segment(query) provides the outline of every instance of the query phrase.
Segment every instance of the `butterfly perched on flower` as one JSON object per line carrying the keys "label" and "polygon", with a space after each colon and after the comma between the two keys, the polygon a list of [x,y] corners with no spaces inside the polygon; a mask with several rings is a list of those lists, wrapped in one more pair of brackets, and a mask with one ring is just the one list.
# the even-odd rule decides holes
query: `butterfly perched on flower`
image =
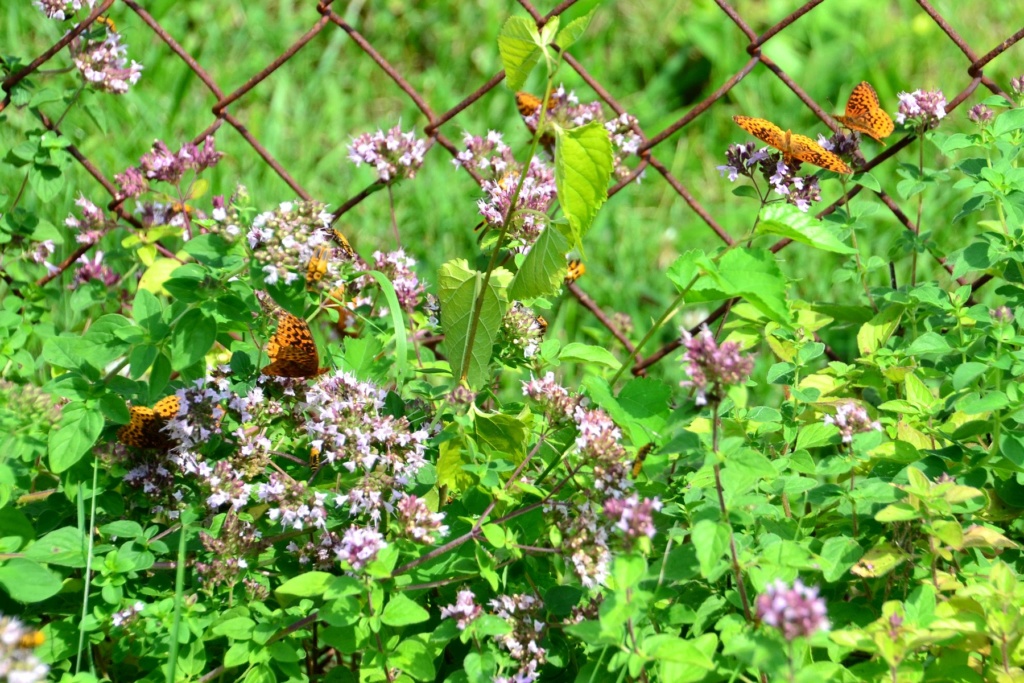
{"label": "butterfly perched on flower", "polygon": [[764,142],[782,152],[787,161],[794,158],[841,174],[848,174],[853,172],[838,156],[822,147],[809,137],[781,130],[778,126],[764,119],[737,115],[732,118],[740,127]]}
{"label": "butterfly perched on flower", "polygon": [[283,311],[278,314],[278,325],[274,335],[267,343],[266,351],[271,363],[262,369],[262,375],[291,378],[302,378],[313,377],[326,372],[329,368],[321,368],[317,347],[309,327],[305,320]]}
{"label": "butterfly perched on flower", "polygon": [[[306,279],[307,285],[312,285],[318,282],[327,274],[329,260],[335,253],[330,244],[325,242],[318,245],[314,248],[314,252],[307,265]],[[338,229],[331,228],[328,233],[329,240],[335,244],[344,258],[351,259],[355,256],[355,252],[345,236]]]}
{"label": "butterfly perched on flower", "polygon": [[[543,105],[543,99],[527,92],[521,91],[516,93],[516,100],[517,108],[525,123],[528,129],[531,133],[536,134],[536,127],[539,117],[534,118],[538,113]],[[555,139],[550,131],[544,131],[541,136],[540,142],[549,155],[553,156],[555,147]],[[551,111],[549,102],[549,115]]]}
{"label": "butterfly perched on flower", "polygon": [[868,135],[885,146],[883,139],[891,134],[894,129],[894,123],[887,113],[882,109],[876,91],[868,82],[864,81],[855,86],[847,102],[844,115],[834,117],[848,128]]}
{"label": "butterfly perched on flower", "polygon": [[175,440],[163,430],[167,422],[178,415],[181,404],[178,396],[172,394],[158,401],[153,408],[142,406],[130,406],[130,422],[118,430],[117,437],[123,444],[137,448],[153,448],[167,450],[176,444]]}

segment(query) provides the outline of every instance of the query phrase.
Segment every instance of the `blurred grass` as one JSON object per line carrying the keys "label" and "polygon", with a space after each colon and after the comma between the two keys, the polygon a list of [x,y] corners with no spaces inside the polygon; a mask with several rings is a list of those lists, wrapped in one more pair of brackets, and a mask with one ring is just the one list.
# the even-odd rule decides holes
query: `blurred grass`
{"label": "blurred grass", "polygon": [[[372,171],[346,160],[348,141],[362,132],[395,125],[422,130],[426,122],[411,102],[342,30],[330,25],[274,74],[231,107],[231,111],[310,194],[335,207],[373,181]],[[566,14],[574,18],[597,6],[593,23],[571,52],[654,135],[708,95],[747,62],[745,37],[711,0],[656,3],[580,2]],[[898,91],[940,87],[950,100],[968,84],[968,60],[912,0],[824,2],[771,40],[763,50],[822,106],[839,112],[854,84],[871,80],[888,111],[895,112]],[[66,135],[110,178],[138,160],[158,138],[174,149],[212,123],[213,95],[128,7],[116,3],[111,14],[129,47],[128,56],[146,66],[141,81],[123,97],[86,93],[62,124]],[[388,0],[334,5],[439,113],[449,109],[501,68],[495,39],[506,17],[524,12],[516,4],[481,0],[438,4]],[[608,311],[619,310],[632,316],[640,335],[673,294],[661,272],[677,254],[691,248],[716,249],[718,240],[655,171],[616,196],[604,208],[586,241],[587,273],[580,285]],[[699,118],[654,151],[707,210],[733,236],[743,235],[756,216],[756,204],[732,195],[733,186],[716,172],[729,143],[751,140],[729,120],[736,113],[761,116],[811,136],[828,131],[773,74],[761,66]],[[225,93],[230,93],[292,45],[318,18],[313,0],[266,2],[153,0],[146,9],[202,65]],[[418,177],[395,188],[395,210],[406,250],[421,262],[420,276],[432,282],[439,265],[452,257],[474,258],[477,188],[468,175],[454,171],[448,152],[435,145]],[[223,125],[216,146],[229,155],[210,176],[212,194],[230,194],[239,182],[266,209],[294,194],[229,125]],[[932,2],[980,56],[1011,34],[1021,20],[1016,3],[977,4],[940,0]],[[793,245],[779,255],[805,297],[850,304],[861,295],[859,287],[829,277],[841,264],[836,258]],[[521,157],[528,140],[509,91],[500,86],[443,127],[442,133],[458,143],[463,131],[502,130]],[[66,29],[26,2],[6,3],[0,52],[28,61],[55,42]],[[377,249],[394,249],[387,196],[382,191],[344,216],[342,227],[365,257]],[[922,224],[945,254],[961,245],[969,224],[948,225],[963,198],[945,186],[926,195]],[[29,195],[21,203],[59,226],[79,193],[106,204],[104,192],[76,163],[63,196],[43,207]],[[887,258],[903,229],[883,206],[857,227],[862,252]],[[765,30],[801,3],[781,0],[737,0],[733,6],[757,33]],[[37,125],[29,112],[7,109],[0,124],[0,144],[6,151]],[[548,319],[575,338],[590,336],[596,323],[587,313],[572,311]],[[1020,44],[988,66],[985,73],[1005,86],[1017,72]],[[874,174],[913,219],[917,201],[899,201],[895,159]],[[969,130],[967,108],[988,94],[979,90],[943,124],[948,130]],[[578,76],[565,66],[557,78],[586,101],[594,96]],[[23,178],[10,166],[1,166],[0,185],[13,198]],[[53,73],[33,76],[37,86],[69,87],[72,75]],[[923,258],[920,280],[944,276],[930,258]],[[823,202],[832,201],[842,191],[835,180],[824,182]],[[855,210],[879,204],[865,191],[854,202]],[[907,279],[909,256],[896,258],[901,283]],[[57,69],[69,63],[65,51],[44,68]],[[905,150],[897,161],[916,163],[915,147]],[[948,165],[927,149],[926,166]],[[881,149],[871,140],[864,143],[869,159]],[[879,270],[871,284],[886,285],[887,273]],[[543,82],[538,72],[529,85],[536,92]],[[49,104],[47,114],[59,115],[59,104]]]}

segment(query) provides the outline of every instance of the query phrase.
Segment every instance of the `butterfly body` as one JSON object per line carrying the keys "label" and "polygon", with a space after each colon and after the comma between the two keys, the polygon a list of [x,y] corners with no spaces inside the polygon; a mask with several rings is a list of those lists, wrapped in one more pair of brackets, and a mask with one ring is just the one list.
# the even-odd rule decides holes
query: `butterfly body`
{"label": "butterfly body", "polygon": [[894,130],[894,123],[887,113],[882,109],[876,91],[868,82],[863,81],[854,88],[847,103],[844,115],[834,117],[848,128],[868,135],[884,145],[883,138],[888,137]]}
{"label": "butterfly body", "polygon": [[153,408],[142,406],[130,406],[130,422],[118,431],[118,440],[127,445],[139,448],[154,448],[166,450],[175,445],[174,441],[163,429],[169,420],[177,416],[180,409],[180,400],[177,395],[172,394],[158,401]]}
{"label": "butterfly body", "polygon": [[793,133],[789,130],[784,131],[776,125],[764,119],[737,115],[732,118],[744,130],[783,153],[785,160],[795,159],[843,174],[853,173],[848,165],[833,153],[825,149],[809,137]]}

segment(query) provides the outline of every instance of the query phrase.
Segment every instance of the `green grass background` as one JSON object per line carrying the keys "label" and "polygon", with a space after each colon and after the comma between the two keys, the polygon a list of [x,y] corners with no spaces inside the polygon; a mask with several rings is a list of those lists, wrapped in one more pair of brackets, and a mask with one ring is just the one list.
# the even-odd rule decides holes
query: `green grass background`
{"label": "green grass background", "polygon": [[[368,185],[374,174],[346,160],[348,141],[362,132],[396,125],[421,130],[427,122],[414,105],[341,29],[329,25],[288,63],[229,109],[311,194],[335,207]],[[654,135],[708,95],[748,61],[745,36],[711,0],[669,2],[580,2],[566,14],[569,19],[596,7],[593,23],[571,52]],[[870,80],[890,113],[896,111],[898,91],[940,87],[950,100],[969,83],[968,60],[912,0],[827,0],[769,42],[763,50],[824,107],[839,111],[856,82]],[[333,6],[391,62],[439,113],[449,109],[501,68],[496,39],[504,20],[523,11],[516,3],[492,1],[428,2],[356,1]],[[133,163],[159,138],[173,149],[211,124],[214,98],[196,76],[128,7],[117,2],[111,12],[133,58],[145,66],[141,81],[124,97],[88,93],[62,124],[65,133],[109,178]],[[586,239],[587,274],[580,284],[605,310],[629,313],[642,333],[670,299],[673,289],[660,273],[679,253],[693,247],[714,249],[720,242],[652,168],[645,179],[611,199]],[[772,73],[759,66],[724,98],[654,151],[718,222],[735,237],[745,233],[756,215],[756,203],[736,197],[716,170],[729,143],[751,140],[729,119],[736,113],[761,116],[811,136],[827,130]],[[149,12],[202,65],[225,92],[231,92],[282,53],[318,20],[314,1],[155,0],[145,3]],[[418,178],[395,187],[395,210],[405,249],[421,263],[420,275],[433,283],[438,265],[454,257],[475,257],[478,189],[469,176],[454,170],[448,151],[434,145]],[[263,208],[295,196],[229,124],[217,134],[217,147],[229,155],[209,176],[212,194],[228,194],[241,183]],[[1015,3],[965,3],[958,0],[935,0],[934,5],[980,56],[1018,29],[1023,14]],[[68,25],[48,20],[26,0],[4,3],[0,52],[29,61],[57,40]],[[529,143],[510,92],[501,85],[441,129],[456,142],[464,131],[502,130],[521,156]],[[851,304],[861,295],[859,287],[829,277],[840,261],[794,244],[780,257],[806,297]],[[387,196],[382,191],[344,216],[341,226],[364,257],[376,249],[394,249]],[[932,231],[944,254],[960,246],[971,223],[949,224],[963,198],[946,186],[925,196],[922,227]],[[879,206],[858,228],[862,253],[884,257],[903,229],[869,192],[855,199],[855,207]],[[80,192],[101,204],[109,200],[102,189],[76,163],[62,197],[43,206],[29,194],[20,205],[60,225]],[[800,6],[800,2],[739,0],[733,6],[759,33]],[[601,337],[592,318],[577,306],[563,306],[550,319],[553,329],[574,339]],[[26,131],[38,126],[30,113],[11,107],[0,120],[0,152],[22,142]],[[37,87],[74,87],[66,50],[32,78]],[[1024,72],[1019,44],[989,65],[985,73],[1008,88],[1009,79]],[[969,130],[967,107],[989,94],[980,89],[943,124],[951,130]],[[0,165],[0,191],[16,196],[23,171]],[[594,96],[578,76],[565,65],[557,77],[586,101]],[[886,191],[896,197],[895,160],[874,173]],[[824,182],[824,201],[835,198],[841,189],[835,180]],[[942,277],[930,259],[924,258],[922,278]],[[909,148],[897,160],[916,164],[916,148]],[[910,258],[902,255],[896,262],[904,281]],[[928,150],[925,165],[949,165]],[[864,144],[869,158],[881,149],[870,139]],[[917,200],[900,203],[914,217]],[[536,73],[529,88],[537,92],[543,79]],[[46,113],[59,116],[59,105],[50,103]],[[881,272],[873,285],[886,284]]]}

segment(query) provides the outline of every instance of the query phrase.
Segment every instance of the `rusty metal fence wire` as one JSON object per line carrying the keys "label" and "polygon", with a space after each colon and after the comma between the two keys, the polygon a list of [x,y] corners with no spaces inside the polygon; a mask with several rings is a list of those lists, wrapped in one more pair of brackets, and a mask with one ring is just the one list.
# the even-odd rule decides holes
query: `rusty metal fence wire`
{"label": "rusty metal fence wire", "polygon": [[[273,156],[231,111],[231,106],[250,93],[322,31],[341,29],[407,95],[428,121],[423,133],[454,156],[460,151],[440,130],[504,80],[504,71],[498,72],[446,112],[436,113],[418,90],[401,74],[371,42],[332,9],[333,0],[321,0],[315,7],[318,18],[310,29],[273,61],[234,91],[226,94],[196,60],[135,0],[103,0],[80,24],[22,69],[0,83],[4,94],[0,112],[10,104],[12,87],[42,67],[117,2],[130,8],[200,79],[217,100],[212,108],[213,122],[192,140],[198,144],[225,123],[233,127],[271,169],[302,199],[312,199],[308,192]],[[680,179],[676,178],[655,154],[656,148],[676,132],[691,124],[760,64],[772,72],[826,125],[835,126],[830,117],[780,66],[761,51],[770,40],[826,0],[810,0],[759,36],[727,0],[715,0],[717,7],[746,35],[749,58],[743,67],[680,118],[652,136],[636,126],[642,142],[637,153],[640,161],[633,174],[610,189],[609,198],[626,188],[647,166],[655,170],[719,239],[729,245],[734,241]],[[947,113],[959,107],[981,85],[1012,103],[1010,96],[984,74],[984,67],[1024,37],[1024,26],[980,56],[927,0],[915,0],[923,11],[964,55],[966,62],[963,89],[947,103]],[[67,150],[112,197],[107,209],[141,230],[138,219],[124,209],[116,187],[103,172],[72,144]],[[566,52],[564,60],[617,116],[626,113],[611,91],[590,75],[583,65]],[[542,14],[527,0],[517,2],[536,22],[539,28],[574,5],[578,0],[565,0],[547,14]],[[570,292],[614,334],[617,327],[576,284],[570,284]],[[865,172],[893,157],[913,142],[914,136],[909,134],[866,163]],[[646,357],[636,357],[632,370],[637,375],[679,346],[679,341],[670,343]],[[915,231],[915,224],[883,190],[874,193],[906,230]],[[91,245],[81,245],[60,264],[57,272],[40,280],[40,286],[70,267]],[[819,218],[834,211],[866,188],[859,185],[818,213]],[[343,202],[333,214],[336,220],[370,195],[366,190]],[[715,322],[729,310],[729,301],[711,313],[705,322]],[[40,113],[41,124],[60,135],[58,125]],[[632,357],[635,353],[631,343],[620,334],[615,335]],[[973,291],[985,284],[990,278],[985,275],[970,283]],[[771,248],[774,253],[786,247],[791,240],[782,239]],[[952,275],[952,267],[938,256],[939,263]]]}

